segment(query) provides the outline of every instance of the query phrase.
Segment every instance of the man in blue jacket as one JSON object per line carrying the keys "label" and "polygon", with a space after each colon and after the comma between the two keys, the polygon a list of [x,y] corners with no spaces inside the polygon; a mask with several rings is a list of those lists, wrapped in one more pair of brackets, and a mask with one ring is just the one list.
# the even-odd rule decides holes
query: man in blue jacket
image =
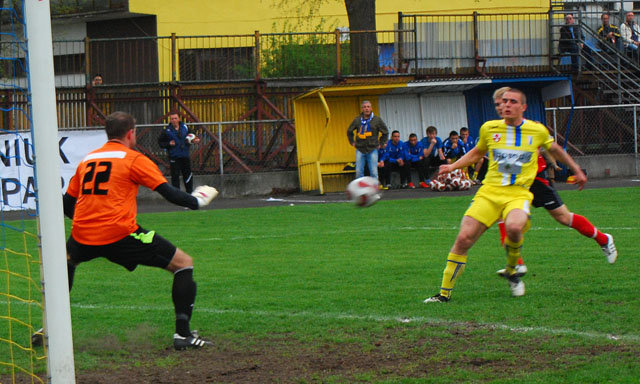
{"label": "man in blue jacket", "polygon": [[425,171],[428,175],[434,172],[437,172],[439,166],[446,163],[442,148],[442,140],[437,135],[437,128],[433,126],[429,126],[426,130],[426,136],[421,140],[424,150],[424,165]]}
{"label": "man in blue jacket", "polygon": [[414,133],[410,133],[408,142],[407,142],[405,154],[408,180],[409,180],[408,187],[413,189],[417,186],[411,181],[411,168],[416,168],[418,173],[419,181],[419,186],[423,188],[429,188],[426,182],[426,173],[424,165],[424,148],[421,142],[418,142],[417,135]]}
{"label": "man in blue jacket", "polygon": [[386,180],[384,185],[389,186],[392,172],[400,172],[401,188],[407,188],[407,181],[408,177],[405,165],[405,144],[400,139],[399,131],[395,130],[392,133],[391,138],[388,142],[386,148],[388,158],[386,159],[384,167],[386,168],[385,173]]}
{"label": "man in blue jacket", "polygon": [[180,189],[180,172],[182,175],[187,194],[193,192],[193,177],[190,164],[190,154],[189,152],[191,143],[197,143],[201,140],[190,132],[186,124],[180,122],[179,114],[174,112],[169,115],[170,123],[164,130],[158,139],[159,146],[167,150],[169,158],[171,179],[172,185],[176,188]]}
{"label": "man in blue jacket", "polygon": [[459,137],[458,132],[454,131],[450,131],[449,138],[444,141],[443,146],[443,152],[446,159],[448,163],[452,163],[463,156],[466,152],[464,145],[459,141]]}
{"label": "man in blue jacket", "polygon": [[385,181],[391,177],[386,174],[388,167],[385,167],[385,163],[388,159],[388,153],[386,149],[388,143],[384,142],[378,150],[378,177],[380,185],[380,189],[387,190],[389,188]]}

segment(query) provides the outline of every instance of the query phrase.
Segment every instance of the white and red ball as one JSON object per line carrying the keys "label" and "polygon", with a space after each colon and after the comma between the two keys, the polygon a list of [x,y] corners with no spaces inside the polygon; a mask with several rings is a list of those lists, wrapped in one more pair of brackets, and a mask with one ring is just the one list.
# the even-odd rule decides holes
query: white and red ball
{"label": "white and red ball", "polygon": [[188,133],[185,138],[187,142],[191,144],[196,138],[196,135],[192,133]]}
{"label": "white and red ball", "polygon": [[464,180],[462,180],[460,185],[459,188],[461,190],[466,190],[470,189],[470,188],[472,184],[470,180],[466,179]]}
{"label": "white and red ball", "polygon": [[349,183],[346,190],[347,198],[359,207],[367,207],[373,205],[380,199],[379,186],[378,180],[372,177],[366,176],[354,180]]}
{"label": "white and red ball", "polygon": [[446,190],[446,184],[442,183],[443,182],[438,182],[437,188],[438,189],[436,190],[441,192]]}
{"label": "white and red ball", "polygon": [[452,177],[450,184],[453,188],[453,189],[457,189],[460,187],[461,183],[461,179],[458,177],[454,177],[453,179]]}

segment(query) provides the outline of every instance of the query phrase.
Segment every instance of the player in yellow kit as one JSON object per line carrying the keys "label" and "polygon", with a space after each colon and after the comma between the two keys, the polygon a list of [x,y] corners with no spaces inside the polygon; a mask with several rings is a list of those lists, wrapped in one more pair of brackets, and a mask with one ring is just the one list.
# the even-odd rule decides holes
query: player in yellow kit
{"label": "player in yellow kit", "polygon": [[[525,292],[525,285],[515,273],[515,268],[523,242],[524,234],[529,226],[529,216],[531,203],[533,196],[529,189],[537,173],[537,158],[538,148],[545,148],[560,160],[571,158],[563,151],[557,151],[547,129],[544,125],[524,119],[523,115],[526,108],[526,99],[524,94],[516,89],[509,89],[503,96],[503,120],[488,121],[481,127],[478,143],[472,150],[454,163],[440,166],[439,173],[446,173],[475,163],[487,153],[489,158],[488,170],[482,186],[478,191],[463,218],[458,236],[448,256],[441,287],[440,293],[425,300],[425,303],[448,302],[457,279],[463,271],[467,260],[467,252],[484,232],[499,219],[504,220],[507,236],[505,243],[507,258],[505,277],[508,281],[513,296],[522,296]],[[582,187],[587,179],[580,170],[576,176],[577,183]]]}

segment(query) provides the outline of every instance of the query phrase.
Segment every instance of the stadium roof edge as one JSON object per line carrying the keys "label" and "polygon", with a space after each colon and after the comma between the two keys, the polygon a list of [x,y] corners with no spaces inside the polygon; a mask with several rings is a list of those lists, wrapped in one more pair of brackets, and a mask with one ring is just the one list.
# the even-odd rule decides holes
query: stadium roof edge
{"label": "stadium roof edge", "polygon": [[410,94],[440,92],[459,92],[468,90],[480,86],[489,86],[492,84],[501,84],[538,83],[543,88],[551,84],[557,84],[562,83],[566,85],[570,84],[570,77],[564,76],[534,76],[530,77],[520,77],[498,78],[477,77],[461,79],[444,79],[440,78],[436,79],[418,80],[408,82],[388,83],[379,83],[334,85],[316,88],[296,97],[295,100],[303,99],[314,96],[319,92],[328,97],[367,96],[371,96],[387,94]]}

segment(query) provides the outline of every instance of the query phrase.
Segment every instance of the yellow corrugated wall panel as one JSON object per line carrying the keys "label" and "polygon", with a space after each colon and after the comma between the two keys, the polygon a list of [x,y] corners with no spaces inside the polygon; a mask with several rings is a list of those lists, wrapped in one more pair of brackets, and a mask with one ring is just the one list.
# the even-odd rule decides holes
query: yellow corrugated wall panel
{"label": "yellow corrugated wall panel", "polygon": [[[315,163],[318,159],[318,154],[324,133],[326,120],[326,115],[318,95],[295,100],[294,105],[299,176],[301,191],[319,190],[318,177]],[[345,164],[332,165],[327,163],[342,163],[355,161],[355,150],[349,143],[346,135],[347,129],[352,120],[360,113],[360,102],[365,99],[371,101],[375,115],[378,113],[378,97],[348,96],[350,97],[330,97],[326,99],[331,113],[331,118],[328,128],[328,133],[320,159],[321,164],[327,164],[321,167],[326,171],[340,171]]]}

